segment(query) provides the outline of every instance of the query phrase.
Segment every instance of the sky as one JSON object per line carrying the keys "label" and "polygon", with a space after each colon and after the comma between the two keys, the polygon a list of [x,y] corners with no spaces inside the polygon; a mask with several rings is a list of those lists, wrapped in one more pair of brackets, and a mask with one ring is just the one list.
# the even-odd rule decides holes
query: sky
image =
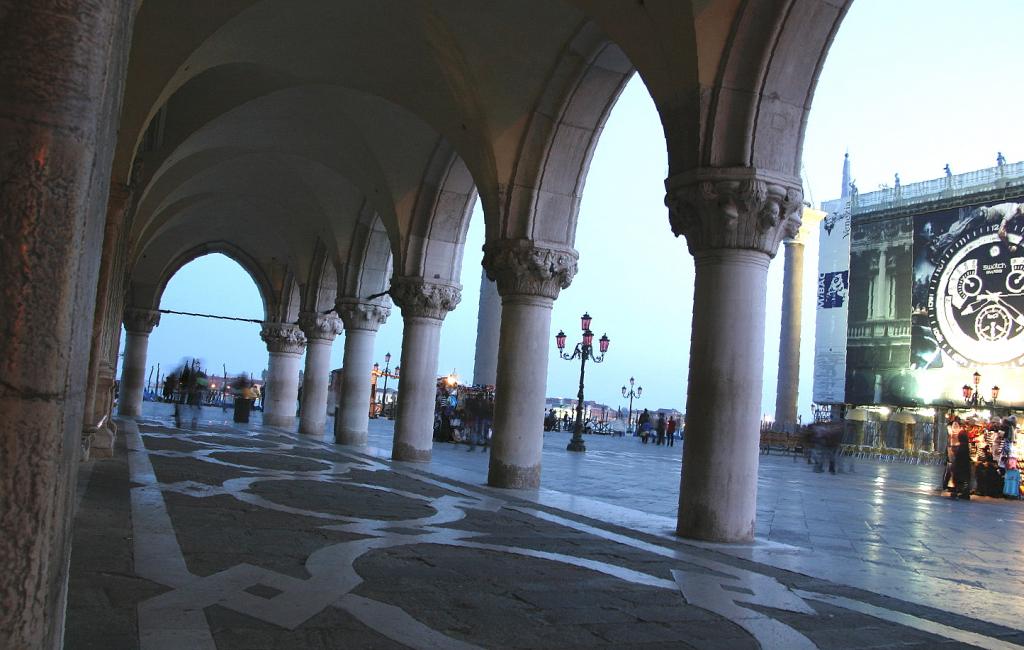
{"label": "sky", "polygon": [[[904,185],[941,176],[947,162],[955,174],[994,165],[998,150],[1012,163],[1024,159],[1024,133],[1017,126],[1024,95],[1017,70],[1019,26],[1024,23],[1024,1],[900,0],[856,0],[838,33],[824,65],[809,116],[803,155],[804,198],[817,204],[840,195],[843,153],[850,151],[854,179],[862,193],[892,184],[896,172]],[[552,337],[561,328],[569,335],[570,347],[578,337],[580,316],[585,310],[593,317],[592,330],[609,335],[612,344],[603,364],[588,365],[586,399],[626,407],[619,388],[633,375],[645,391],[633,408],[685,408],[693,298],[693,264],[683,239],[672,236],[663,202],[667,163],[661,123],[641,80],[633,78],[614,107],[593,158],[582,200],[576,246],[580,254],[579,273],[555,303],[552,315],[547,394],[551,397],[576,397],[580,363],[558,359]],[[164,373],[186,357],[199,357],[212,372],[261,374],[268,356],[256,325],[165,314],[150,338],[148,360]],[[260,319],[261,303],[255,284],[237,264],[222,255],[210,255],[191,262],[169,281],[161,308]],[[456,373],[465,383],[472,380],[484,221],[478,206],[467,236],[461,305],[446,318],[442,333],[438,374]],[[811,416],[817,247],[812,238],[805,252],[799,410],[805,421]],[[763,413],[774,413],[781,307],[783,256],[780,250],[769,269],[765,340]],[[385,352],[400,360],[402,325],[397,307],[376,337],[375,358],[383,365]],[[342,366],[343,334],[333,345],[332,367]]]}

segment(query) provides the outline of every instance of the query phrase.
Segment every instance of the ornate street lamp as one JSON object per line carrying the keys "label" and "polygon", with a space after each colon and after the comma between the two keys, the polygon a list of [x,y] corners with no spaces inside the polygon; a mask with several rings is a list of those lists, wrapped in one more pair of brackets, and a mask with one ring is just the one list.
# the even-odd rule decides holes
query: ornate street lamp
{"label": "ornate street lamp", "polygon": [[642,387],[636,387],[634,391],[635,380],[634,377],[630,377],[629,382],[629,388],[628,392],[626,386],[622,386],[622,395],[629,398],[629,412],[627,422],[626,432],[631,433],[633,402],[634,398],[639,399],[642,393]]}
{"label": "ornate street lamp", "polygon": [[[380,414],[386,417],[387,395],[387,383],[389,378],[400,379],[400,366],[397,366],[392,373],[390,365],[391,356],[389,352],[385,354],[385,366],[384,371],[380,369],[379,363],[374,363],[371,373],[372,377],[371,392],[371,408],[376,402],[376,384],[379,377],[384,377],[383,391],[380,402]],[[370,416],[376,418],[376,413]],[[376,408],[371,410],[375,412]]]}
{"label": "ornate street lamp", "polygon": [[586,451],[585,445],[582,437],[584,402],[584,391],[585,365],[588,358],[598,364],[602,362],[610,344],[610,340],[605,333],[599,340],[599,356],[594,355],[592,346],[594,334],[590,329],[592,318],[586,312],[581,318],[582,341],[577,343],[572,354],[568,354],[564,352],[567,336],[562,330],[555,337],[560,357],[566,360],[581,359],[581,364],[576,419],[573,436],[567,447],[567,451]]}
{"label": "ornate street lamp", "polygon": [[962,388],[962,392],[964,399],[965,405],[970,406],[976,403],[976,397],[973,387],[965,383]]}
{"label": "ornate street lamp", "polygon": [[983,404],[994,408],[1000,392],[999,385],[994,385],[991,389],[991,400],[986,400],[981,397],[980,388],[981,378],[981,374],[977,371],[972,375],[973,385],[965,384],[962,388],[962,392],[966,406],[976,407]]}

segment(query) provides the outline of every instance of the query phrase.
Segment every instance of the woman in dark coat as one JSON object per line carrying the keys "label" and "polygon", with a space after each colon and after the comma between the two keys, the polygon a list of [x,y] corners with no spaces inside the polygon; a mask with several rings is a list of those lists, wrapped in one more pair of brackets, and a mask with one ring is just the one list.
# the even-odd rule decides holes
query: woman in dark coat
{"label": "woman in dark coat", "polygon": [[648,442],[650,425],[650,416],[648,410],[644,409],[637,422],[638,427],[637,428],[643,443],[645,444]]}
{"label": "woman in dark coat", "polygon": [[955,485],[951,498],[955,499],[962,498],[966,500],[970,500],[971,467],[970,446],[967,432],[961,430],[958,436],[958,444],[955,451],[953,466],[954,481]]}

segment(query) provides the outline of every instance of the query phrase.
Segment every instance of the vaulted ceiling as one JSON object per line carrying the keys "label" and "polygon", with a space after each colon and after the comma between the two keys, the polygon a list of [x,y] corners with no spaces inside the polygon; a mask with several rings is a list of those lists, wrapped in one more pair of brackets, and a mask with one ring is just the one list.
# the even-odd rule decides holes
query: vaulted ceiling
{"label": "vaulted ceiling", "polygon": [[[603,124],[623,85],[637,70],[655,101],[664,127],[672,175],[698,166],[758,166],[795,177],[803,128],[821,61],[849,1],[845,0],[490,0],[144,0],[137,16],[113,178],[133,184],[137,195],[130,240],[134,265],[159,286],[193,250],[225,241],[270,276],[276,264],[300,284],[316,277],[317,241],[337,268],[350,264],[354,254],[370,267],[445,281],[457,279],[472,202],[480,196],[489,238],[523,238],[571,248],[587,168]],[[390,246],[368,245],[366,236],[383,230]],[[350,277],[339,282],[342,291],[355,291],[361,282]]]}

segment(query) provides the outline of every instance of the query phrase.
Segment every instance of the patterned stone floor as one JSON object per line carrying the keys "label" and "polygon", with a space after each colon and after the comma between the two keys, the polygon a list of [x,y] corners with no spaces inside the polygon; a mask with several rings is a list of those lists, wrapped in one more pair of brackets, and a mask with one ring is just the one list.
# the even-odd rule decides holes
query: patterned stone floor
{"label": "patterned stone floor", "polygon": [[196,429],[176,427],[166,419],[152,418],[122,425],[123,448],[112,459],[93,461],[81,477],[81,507],[76,520],[66,635],[68,648],[472,648],[658,647],[687,648],[979,647],[1012,648],[1024,645],[1019,602],[968,584],[936,594],[926,575],[907,582],[901,574],[880,581],[833,569],[824,575],[800,565],[801,549],[768,541],[743,548],[686,543],[663,532],[656,517],[643,526],[643,514],[552,491],[504,491],[485,488],[461,471],[389,462],[362,451],[275,430],[248,429],[201,420]]}
{"label": "patterned stone floor", "polygon": [[[844,459],[839,475],[817,474],[806,463],[785,455],[774,454],[760,457],[756,535],[760,540],[777,543],[782,555],[792,556],[800,548],[800,556],[823,567],[845,568],[832,559],[837,557],[883,576],[894,571],[939,580],[936,590],[945,591],[948,582],[1024,598],[1024,501],[974,497],[970,502],[952,501],[938,491],[942,467]],[[542,486],[551,490],[551,502],[572,510],[591,509],[606,519],[618,511],[629,526],[669,533],[675,526],[681,465],[681,449],[641,444],[638,439],[588,436],[586,454],[566,454],[567,433],[545,434]],[[467,453],[465,445],[436,444],[430,471],[455,475],[470,483],[486,482],[487,454]],[[371,421],[370,441],[384,458],[389,453],[393,424],[383,419]],[[640,518],[621,508],[645,513]],[[764,543],[762,555],[772,546]]]}

